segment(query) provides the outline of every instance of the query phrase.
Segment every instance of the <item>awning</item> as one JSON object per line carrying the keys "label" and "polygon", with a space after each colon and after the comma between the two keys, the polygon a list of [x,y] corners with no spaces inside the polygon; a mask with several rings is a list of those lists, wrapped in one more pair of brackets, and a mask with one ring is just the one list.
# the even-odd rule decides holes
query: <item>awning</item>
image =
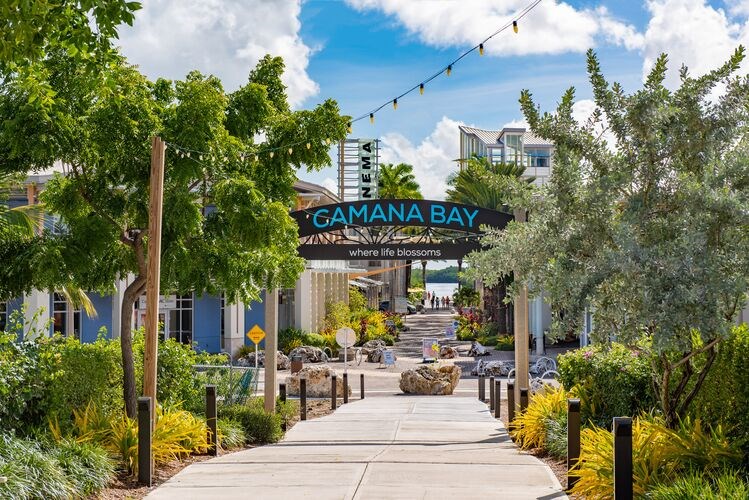
{"label": "awning", "polygon": [[369,286],[365,284],[355,280],[349,280],[348,282],[350,286],[353,286],[362,289],[367,289],[368,287]]}
{"label": "awning", "polygon": [[358,277],[357,280],[364,283],[372,285],[380,286],[384,285],[384,282],[379,281],[370,279],[365,277]]}

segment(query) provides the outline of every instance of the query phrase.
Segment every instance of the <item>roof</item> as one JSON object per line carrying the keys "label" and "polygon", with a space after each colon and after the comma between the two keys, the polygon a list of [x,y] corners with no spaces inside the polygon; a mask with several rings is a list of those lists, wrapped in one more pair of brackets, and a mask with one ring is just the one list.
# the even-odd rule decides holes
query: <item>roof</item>
{"label": "roof", "polygon": [[310,182],[297,179],[294,183],[294,189],[299,193],[308,193],[319,194],[327,197],[333,201],[337,202],[341,201],[338,196],[326,188],[322,186]]}
{"label": "roof", "polygon": [[547,147],[552,147],[553,143],[542,138],[530,131],[524,128],[504,128],[501,130],[488,130],[465,126],[458,126],[465,133],[474,135],[483,142],[488,145],[501,143],[501,136],[507,132],[522,132],[523,142],[524,146]]}

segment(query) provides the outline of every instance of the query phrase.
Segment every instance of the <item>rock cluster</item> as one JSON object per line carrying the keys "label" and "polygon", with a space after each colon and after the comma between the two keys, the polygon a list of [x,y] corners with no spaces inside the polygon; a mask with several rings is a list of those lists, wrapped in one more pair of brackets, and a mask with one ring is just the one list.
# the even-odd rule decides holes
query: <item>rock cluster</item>
{"label": "rock cluster", "polygon": [[459,356],[458,350],[456,348],[446,345],[440,346],[439,357],[443,359],[450,359],[455,358]]}
{"label": "rock cluster", "polygon": [[289,358],[293,358],[298,355],[301,356],[301,361],[304,363],[313,363],[328,362],[329,359],[326,353],[320,348],[312,346],[300,346],[292,350],[289,355]]}
{"label": "rock cluster", "polygon": [[[306,378],[306,396],[312,398],[330,398],[332,385],[331,378],[336,372],[327,365],[319,365],[317,366],[306,366],[301,371],[291,375],[286,379],[287,389],[287,395],[299,396],[300,392],[300,385],[299,381],[302,376]],[[336,392],[339,397],[343,397],[343,376],[338,376],[336,382]],[[352,392],[351,385],[349,384],[348,391],[350,396]]]}
{"label": "rock cluster", "polygon": [[[290,368],[290,362],[288,357],[280,351],[277,351],[276,358],[276,365],[278,370],[285,370]],[[255,367],[255,352],[251,352],[251,353],[240,359],[236,363],[240,366]],[[258,351],[258,367],[264,367],[265,353],[264,351]]]}
{"label": "rock cluster", "polygon": [[496,377],[503,376],[507,376],[514,366],[509,362],[500,360],[488,361],[479,360],[476,365],[471,371],[471,375],[478,376],[482,375],[487,376],[492,376]]}
{"label": "rock cluster", "polygon": [[414,369],[410,369],[401,373],[400,388],[404,393],[422,395],[448,395],[452,394],[458,383],[461,373],[460,367],[456,365],[442,366],[436,369],[431,366],[422,365]]}
{"label": "rock cluster", "polygon": [[491,355],[490,351],[479,342],[474,340],[471,345],[471,347],[468,352],[468,356],[473,357],[477,357]]}

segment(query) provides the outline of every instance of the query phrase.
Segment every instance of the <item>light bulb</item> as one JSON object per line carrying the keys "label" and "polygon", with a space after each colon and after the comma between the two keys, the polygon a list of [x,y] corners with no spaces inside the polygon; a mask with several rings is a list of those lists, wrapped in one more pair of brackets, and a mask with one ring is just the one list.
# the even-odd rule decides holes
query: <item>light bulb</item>
{"label": "light bulb", "polygon": [[515,19],[515,21],[513,21],[513,31],[516,33],[518,33],[518,23]]}
{"label": "light bulb", "polygon": [[352,126],[351,122],[349,122],[347,128],[349,134],[352,133]]}
{"label": "light bulb", "polygon": [[369,117],[370,119],[370,123],[373,124],[374,124],[374,113],[370,113]]}
{"label": "light bulb", "polygon": [[325,141],[328,146],[329,144],[330,146],[331,142],[330,138],[326,138]]}
{"label": "light bulb", "polygon": [[482,57],[484,54],[484,46],[482,42],[479,46],[479,53]]}
{"label": "light bulb", "polygon": [[424,94],[424,90],[425,88],[424,83],[421,83],[419,87],[419,91],[422,96]]}
{"label": "light bulb", "polygon": [[311,143],[309,142],[306,143],[306,148],[309,150],[311,147]]}
{"label": "light bulb", "polygon": [[393,100],[393,109],[396,110],[397,110],[398,105],[398,101],[397,98]]}
{"label": "light bulb", "polygon": [[187,157],[190,158],[190,152],[187,152]]}
{"label": "light bulb", "polygon": [[274,156],[274,152],[272,151],[270,151],[269,156],[271,158],[275,157]]}
{"label": "light bulb", "polygon": [[290,147],[288,149],[288,154],[291,155],[293,154],[293,149],[294,148]]}
{"label": "light bulb", "polygon": [[446,72],[447,76],[450,76],[452,71],[452,65],[448,65]]}

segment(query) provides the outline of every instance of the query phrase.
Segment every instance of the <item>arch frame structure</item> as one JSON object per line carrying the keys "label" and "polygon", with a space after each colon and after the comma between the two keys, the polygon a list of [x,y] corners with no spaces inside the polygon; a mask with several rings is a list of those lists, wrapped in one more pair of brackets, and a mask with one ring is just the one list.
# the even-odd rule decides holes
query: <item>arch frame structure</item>
{"label": "arch frame structure", "polygon": [[299,226],[300,244],[298,248],[299,255],[309,260],[450,260],[461,259],[470,252],[482,248],[479,240],[486,227],[502,229],[514,218],[509,213],[449,202],[433,200],[393,199],[380,199],[347,202],[311,207],[290,213]]}

